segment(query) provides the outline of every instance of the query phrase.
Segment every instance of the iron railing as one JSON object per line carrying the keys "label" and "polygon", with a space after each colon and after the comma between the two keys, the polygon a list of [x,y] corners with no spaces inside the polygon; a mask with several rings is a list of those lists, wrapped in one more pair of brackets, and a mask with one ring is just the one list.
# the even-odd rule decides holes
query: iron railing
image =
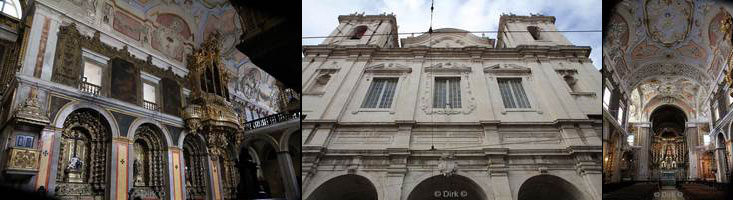
{"label": "iron railing", "polygon": [[80,81],[79,88],[82,92],[88,93],[97,96],[99,96],[101,88],[102,87],[88,82],[87,83],[86,78],[82,78],[82,81]]}
{"label": "iron railing", "polygon": [[143,107],[147,109],[155,111],[159,111],[160,107],[154,102],[150,102],[150,101],[143,100]]}
{"label": "iron railing", "polygon": [[251,130],[263,127],[268,126],[287,121],[294,119],[299,119],[301,114],[300,112],[295,112],[293,113],[279,113],[261,118],[248,122],[244,124],[244,129],[247,130]]}

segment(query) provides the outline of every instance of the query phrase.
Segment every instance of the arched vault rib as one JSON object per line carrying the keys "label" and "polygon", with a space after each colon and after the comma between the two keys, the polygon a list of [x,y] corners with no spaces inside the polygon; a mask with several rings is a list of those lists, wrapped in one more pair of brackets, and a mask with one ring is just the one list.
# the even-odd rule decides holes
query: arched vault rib
{"label": "arched vault rib", "polygon": [[626,81],[627,85],[631,87],[628,88],[635,88],[645,81],[662,76],[684,77],[706,88],[710,83],[711,78],[704,72],[699,70],[700,68],[685,64],[679,63],[655,63],[639,67],[637,70],[633,71]]}

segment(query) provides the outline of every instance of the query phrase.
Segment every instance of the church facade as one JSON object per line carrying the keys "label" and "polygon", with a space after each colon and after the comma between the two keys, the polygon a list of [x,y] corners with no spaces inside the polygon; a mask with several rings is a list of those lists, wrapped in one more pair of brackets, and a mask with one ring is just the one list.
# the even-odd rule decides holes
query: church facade
{"label": "church facade", "polygon": [[61,1],[49,0],[27,1],[2,1],[3,6],[17,12],[0,14],[0,42],[2,58],[0,97],[0,184],[20,190],[33,191],[60,199],[237,199],[248,198],[297,199],[300,195],[300,145],[297,141],[300,135],[299,91],[283,87],[281,83],[250,62],[235,46],[242,32],[243,18],[229,2],[187,1],[180,3],[168,1]]}
{"label": "church facade", "polygon": [[482,199],[601,199],[601,75],[588,58],[590,47],[572,45],[555,27],[555,17],[536,15],[529,16],[501,15],[498,38],[479,37],[464,30],[451,28],[437,29],[430,33],[398,40],[398,24],[394,15],[375,15],[351,14],[338,17],[339,25],[320,45],[304,46],[302,69],[304,120],[302,179],[303,199],[423,199],[446,198]]}

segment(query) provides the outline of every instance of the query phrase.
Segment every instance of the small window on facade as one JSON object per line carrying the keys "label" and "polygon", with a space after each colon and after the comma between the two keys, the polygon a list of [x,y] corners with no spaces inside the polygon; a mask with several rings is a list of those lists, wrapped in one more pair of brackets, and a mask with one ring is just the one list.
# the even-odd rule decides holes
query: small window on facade
{"label": "small window on facade", "polygon": [[351,39],[361,39],[361,38],[365,33],[367,30],[367,26],[359,26],[355,28],[351,37]]}
{"label": "small window on facade", "polygon": [[574,76],[570,75],[565,75],[563,78],[571,90],[571,92],[577,92],[577,88],[576,86],[577,80]]}
{"label": "small window on facade", "polygon": [[528,100],[525,92],[522,86],[521,78],[503,78],[498,80],[499,85],[502,98],[505,108],[530,108],[530,104]]}
{"label": "small window on facade", "polygon": [[16,136],[16,145],[14,146],[18,147],[33,148],[33,143],[34,137],[30,136],[23,135],[20,135]]}
{"label": "small window on facade", "polygon": [[604,88],[603,97],[603,104],[604,108],[608,109],[608,107],[610,103],[611,93],[609,89],[608,88]]}
{"label": "small window on facade", "polygon": [[433,104],[433,108],[461,108],[461,98],[460,77],[435,77],[435,84]]}
{"label": "small window on facade", "polygon": [[629,145],[634,145],[634,135],[631,135],[627,136],[627,141]]}
{"label": "small window on facade", "polygon": [[703,138],[704,145],[706,145],[706,146],[710,144],[710,136],[708,135],[704,135]]}
{"label": "small window on facade", "polygon": [[539,40],[541,39],[540,35],[540,31],[539,27],[535,26],[528,26],[527,29],[533,38],[535,40]]}
{"label": "small window on facade", "polygon": [[326,73],[321,75],[316,79],[314,84],[311,87],[310,91],[314,93],[322,93],[325,91],[327,83],[330,81],[331,75]]}
{"label": "small window on facade", "polygon": [[396,87],[397,82],[397,78],[374,78],[369,88],[366,96],[362,105],[362,108],[390,108],[394,95]]}

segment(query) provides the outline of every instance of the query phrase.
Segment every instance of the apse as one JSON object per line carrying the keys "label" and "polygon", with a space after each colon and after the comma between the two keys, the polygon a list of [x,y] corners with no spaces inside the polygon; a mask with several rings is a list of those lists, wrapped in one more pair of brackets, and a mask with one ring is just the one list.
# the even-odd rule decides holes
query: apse
{"label": "apse", "polygon": [[676,133],[684,133],[685,124],[687,121],[687,117],[684,111],[675,106],[671,105],[662,105],[653,111],[650,116],[650,121],[652,124],[652,129],[654,133],[660,133],[662,130],[664,134],[668,134],[673,131]]}

